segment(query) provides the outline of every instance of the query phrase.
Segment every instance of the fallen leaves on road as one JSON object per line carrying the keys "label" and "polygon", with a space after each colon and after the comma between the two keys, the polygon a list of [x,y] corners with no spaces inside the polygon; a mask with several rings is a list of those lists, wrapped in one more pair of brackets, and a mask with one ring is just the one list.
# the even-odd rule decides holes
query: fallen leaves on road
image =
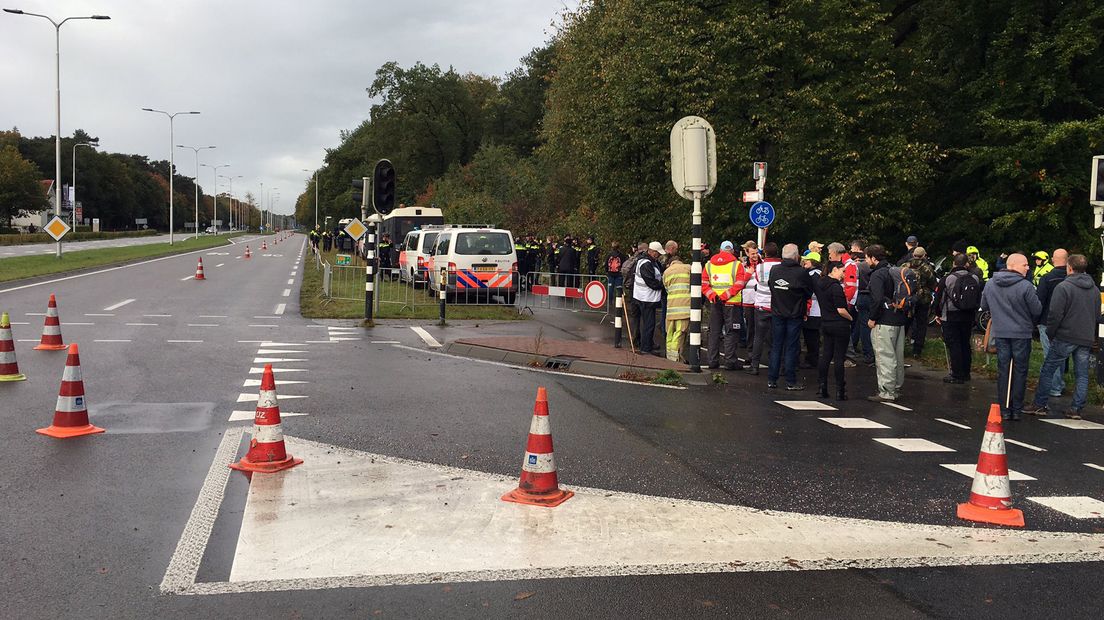
{"label": "fallen leaves on road", "polygon": [[537,593],[534,591],[529,591],[527,592],[519,592],[514,598],[515,601],[519,601],[527,599],[535,595]]}

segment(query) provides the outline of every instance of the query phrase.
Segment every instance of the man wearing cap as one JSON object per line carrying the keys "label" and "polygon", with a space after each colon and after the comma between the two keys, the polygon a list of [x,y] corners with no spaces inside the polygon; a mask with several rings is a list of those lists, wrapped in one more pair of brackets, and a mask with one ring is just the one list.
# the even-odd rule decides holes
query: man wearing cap
{"label": "man wearing cap", "polygon": [[905,244],[906,252],[897,262],[897,266],[904,266],[912,260],[915,248],[918,247],[918,239],[914,234],[907,237]]}
{"label": "man wearing cap", "polygon": [[656,312],[659,308],[663,290],[662,273],[657,261],[659,257],[665,254],[663,247],[659,242],[653,241],[648,246],[648,251],[636,261],[633,291],[633,296],[640,310],[640,353],[645,354],[661,355],[654,351],[654,338],[656,326]]}
{"label": "man wearing cap", "polygon": [[[805,360],[800,364],[800,368],[813,369],[818,367],[820,354],[820,333],[822,312],[816,295],[809,298],[807,315],[802,326],[802,335],[806,349]],[[807,270],[814,284],[814,291],[816,282],[821,276],[821,255],[816,251],[809,251],[802,258],[802,267]]]}
{"label": "man wearing cap", "polygon": [[742,329],[742,291],[749,278],[743,265],[733,254],[734,247],[732,241],[722,241],[719,252],[712,256],[705,266],[702,281],[702,294],[711,305],[710,310],[707,346],[708,350],[708,367],[712,369],[719,368],[722,339],[724,348],[725,366],[726,370],[738,370],[741,366],[737,353],[737,349]]}
{"label": "man wearing cap", "polygon": [[910,318],[909,336],[913,357],[920,357],[925,343],[929,318],[936,281],[933,267],[924,247],[916,246],[912,251],[912,258],[908,263],[906,268],[912,270],[916,275],[920,289]]}
{"label": "man wearing cap", "polygon": [[807,245],[807,251],[802,255],[804,256],[810,253],[817,253],[818,255],[822,252],[824,245],[814,240]]}

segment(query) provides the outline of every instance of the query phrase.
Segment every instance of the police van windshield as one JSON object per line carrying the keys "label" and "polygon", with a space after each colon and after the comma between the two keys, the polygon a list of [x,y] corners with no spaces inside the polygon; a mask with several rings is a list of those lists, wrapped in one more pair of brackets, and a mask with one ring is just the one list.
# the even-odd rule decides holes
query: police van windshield
{"label": "police van windshield", "polygon": [[503,232],[462,232],[457,235],[455,253],[463,255],[508,255],[512,253],[513,248],[508,234]]}

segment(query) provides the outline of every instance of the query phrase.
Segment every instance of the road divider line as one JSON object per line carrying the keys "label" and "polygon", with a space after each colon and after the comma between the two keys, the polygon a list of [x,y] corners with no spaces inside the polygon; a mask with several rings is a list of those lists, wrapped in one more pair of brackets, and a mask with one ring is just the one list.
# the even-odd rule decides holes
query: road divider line
{"label": "road divider line", "polygon": [[[271,370],[275,373],[290,372],[308,372],[308,369],[294,368],[274,368]],[[248,374],[262,374],[264,371],[264,367],[251,367]]]}
{"label": "road divider line", "polygon": [[[335,341],[329,340],[324,341],[318,340],[307,340],[306,343],[315,344],[330,344],[334,342]],[[36,343],[39,340],[35,340]]]}
{"label": "road divider line", "polygon": [[955,422],[942,418],[935,418],[935,420],[940,422],[946,424],[959,428],[963,429],[970,430],[970,426],[965,425]]}
{"label": "road divider line", "polygon": [[46,316],[46,313],[36,312],[29,312],[24,314],[26,315],[24,316]]}
{"label": "road divider line", "polygon": [[[258,402],[260,397],[259,392],[253,392],[249,393],[240,393],[236,402]],[[305,395],[297,395],[279,394],[278,399],[282,401],[294,399],[304,399],[309,397]]]}
{"label": "road divider line", "polygon": [[[560,377],[594,380],[645,387],[685,391],[685,386],[677,386],[647,383],[608,377],[568,373],[541,368],[523,366],[488,360],[459,356],[442,352],[432,351],[400,344],[392,345],[392,347],[422,354],[427,354],[445,357],[466,362],[477,363],[543,374],[554,375]],[[264,369],[254,369],[258,371],[256,375]]]}
{"label": "road divider line", "polygon": [[11,321],[10,324],[13,325],[28,325],[31,323],[27,322],[21,322]]}
{"label": "road divider line", "polygon": [[19,339],[16,341],[21,342],[40,342],[40,339]]}
{"label": "road divider line", "polygon": [[[305,384],[309,383],[308,381],[294,380],[275,380],[275,385],[284,385]],[[261,379],[246,379],[242,387],[259,387],[262,381]]]}
{"label": "road divider line", "polygon": [[883,402],[884,405],[889,406],[896,409],[909,412],[913,410],[909,408],[892,402]]}
{"label": "road divider line", "polygon": [[282,292],[282,296],[285,297],[289,297],[291,292],[291,289],[286,289]]}
{"label": "road divider line", "polygon": [[294,278],[289,278],[287,282],[288,285],[293,285],[294,283]]}
{"label": "road divider line", "polygon": [[274,314],[276,315],[280,315],[284,314],[286,307],[286,303],[280,303],[275,307]]}
{"label": "road divider line", "polygon": [[110,312],[116,310],[133,302],[137,300],[133,299],[127,299],[102,309],[106,312]]}
{"label": "road divider line", "polygon": [[1005,442],[1039,452],[1043,452],[1047,451],[1046,449],[1022,442],[1005,437]]}
{"label": "road divider line", "polygon": [[248,327],[259,328],[276,328],[280,327],[278,325],[270,324],[249,324]]}
{"label": "road divider line", "polygon": [[300,358],[284,358],[262,357],[254,357],[253,363],[265,364],[272,363],[281,363],[304,362],[309,360]]}
{"label": "road divider line", "polygon": [[139,323],[135,322],[133,323],[129,322],[124,324],[127,326],[158,326],[158,324],[154,323]]}
{"label": "road divider line", "polygon": [[423,328],[419,326],[411,326],[410,328],[425,342],[428,347],[439,348],[443,345],[439,342]]}

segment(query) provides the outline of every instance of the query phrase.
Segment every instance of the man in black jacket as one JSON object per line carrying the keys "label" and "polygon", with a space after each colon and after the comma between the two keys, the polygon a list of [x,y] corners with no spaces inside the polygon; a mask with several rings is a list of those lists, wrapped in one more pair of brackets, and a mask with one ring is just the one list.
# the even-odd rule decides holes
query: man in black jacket
{"label": "man in black jacket", "polygon": [[786,389],[792,391],[804,389],[804,385],[797,382],[796,369],[800,348],[800,335],[807,308],[807,303],[814,291],[813,281],[807,270],[798,263],[800,249],[796,244],[786,244],[782,251],[782,262],[771,268],[768,278],[771,295],[771,321],[773,344],[771,350],[768,374],[768,388],[775,388],[780,374],[784,374],[787,384]]}
{"label": "man in black jacket", "polygon": [[664,356],[663,350],[656,351],[653,344],[656,325],[656,313],[659,308],[664,288],[662,281],[662,271],[657,262],[658,258],[666,252],[658,242],[651,242],[646,253],[639,258],[636,263],[633,290],[633,295],[640,312],[640,333],[639,350],[641,354],[653,354],[659,356]]}
{"label": "man in black jacket", "polygon": [[[1048,315],[1051,296],[1055,289],[1067,276],[1067,268],[1068,252],[1064,249],[1059,248],[1054,250],[1051,260],[1054,267],[1050,272],[1040,278],[1037,288],[1037,295],[1042,305],[1041,321],[1038,330],[1044,358],[1048,355],[1050,346],[1050,335],[1047,330],[1046,319]],[[1049,384],[1051,389],[1049,396],[1060,396],[1065,387],[1064,372],[1067,368],[1057,367]]]}
{"label": "man in black jacket", "polygon": [[[951,271],[940,280],[936,286],[933,304],[938,310],[937,321],[941,327],[943,339],[948,352],[950,371],[943,381],[950,384],[961,384],[971,380],[971,370],[972,358],[971,337],[974,321],[978,306],[970,302],[969,307],[961,308],[953,301],[953,292],[956,286],[963,286],[970,284],[978,290],[980,299],[981,279],[968,270],[968,260],[965,254],[955,254]],[[968,278],[965,282],[960,282],[960,278]]]}
{"label": "man in black jacket", "polygon": [[1049,313],[1045,318],[1046,328],[1050,338],[1050,349],[1041,369],[1040,380],[1035,394],[1033,406],[1024,409],[1026,413],[1046,417],[1049,413],[1047,405],[1052,386],[1053,373],[1059,369],[1066,359],[1072,356],[1075,379],[1075,386],[1072,405],[1065,413],[1065,418],[1080,419],[1082,410],[1086,403],[1088,388],[1088,374],[1090,351],[1096,337],[1097,326],[1101,315],[1101,301],[1100,294],[1093,279],[1086,273],[1087,259],[1082,255],[1076,254],[1068,257],[1067,278],[1055,288],[1050,300]]}
{"label": "man in black jacket", "polygon": [[559,280],[559,285],[566,287],[577,287],[574,274],[578,273],[577,268],[579,261],[578,251],[574,244],[573,240],[569,235],[564,237],[563,243],[559,248],[558,264]]}
{"label": "man in black jacket", "polygon": [[870,299],[870,313],[868,321],[875,357],[878,393],[867,398],[874,402],[895,402],[904,382],[904,357],[906,314],[900,311],[893,305],[896,286],[895,278],[901,278],[899,269],[889,263],[886,248],[875,243],[865,249],[866,257],[872,268],[869,281]]}

